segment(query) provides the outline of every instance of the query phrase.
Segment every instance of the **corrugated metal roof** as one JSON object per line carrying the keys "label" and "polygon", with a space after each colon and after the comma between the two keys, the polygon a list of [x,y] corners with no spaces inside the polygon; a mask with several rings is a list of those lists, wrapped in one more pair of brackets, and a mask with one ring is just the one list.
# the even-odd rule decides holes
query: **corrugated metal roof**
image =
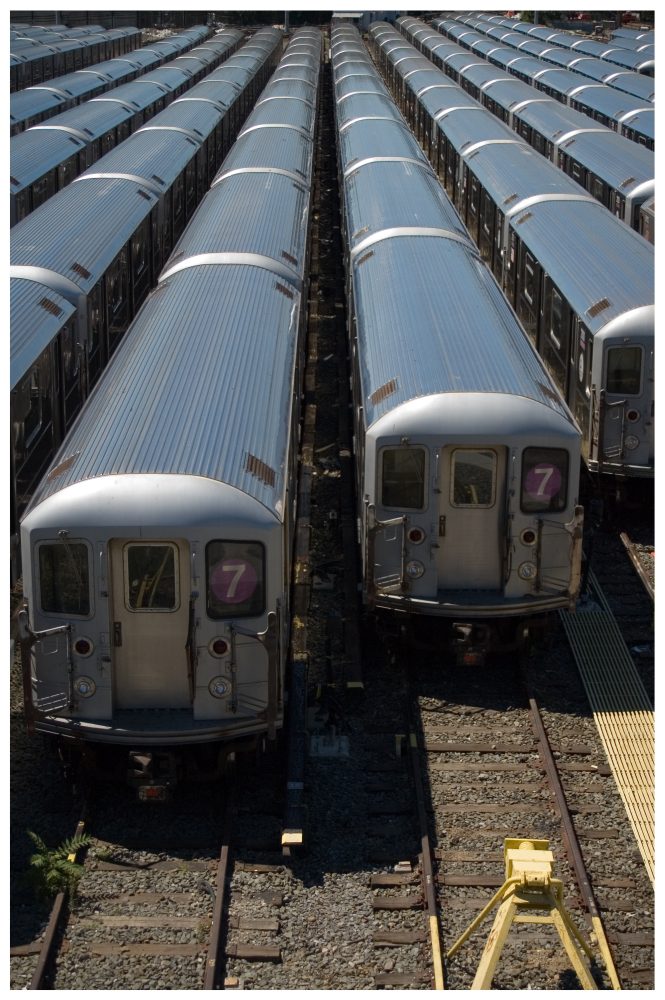
{"label": "corrugated metal roof", "polygon": [[78,151],[85,148],[85,144],[81,139],[59,130],[29,129],[11,138],[10,146],[10,190],[13,195],[29,186],[48,171],[56,167]]}
{"label": "corrugated metal roof", "polygon": [[146,127],[135,132],[125,141],[111,150],[82,174],[74,183],[88,183],[89,178],[100,175],[128,174],[145,179],[146,184],[157,184],[161,193],[169,187],[198,151],[200,144],[175,128],[160,128],[159,116],[147,123]]}
{"label": "corrugated metal roof", "polygon": [[165,272],[182,260],[208,253],[253,253],[265,255],[287,266],[290,271],[301,271],[305,260],[308,225],[309,190],[302,184],[295,184],[290,177],[269,172],[243,172],[226,177],[212,188],[195,214],[166,265]]}
{"label": "corrugated metal roof", "polygon": [[76,311],[76,307],[54,291],[45,289],[43,285],[29,280],[18,278],[10,278],[10,389],[14,388],[20,379]]}
{"label": "corrugated metal roof", "polygon": [[[297,307],[277,290],[274,275],[249,267],[209,265],[181,272],[153,294],[131,327],[86,405],[86,420],[78,421],[54,463],[55,469],[71,455],[77,458],[58,475],[44,478],[32,504],[77,481],[110,475],[154,472],[201,476],[227,482],[275,511],[283,499],[287,437],[292,404],[292,382],[296,348]],[[274,471],[274,485],[248,468],[249,455]],[[193,313],[192,301],[200,305]]]}
{"label": "corrugated metal roof", "polygon": [[290,170],[304,176],[308,174],[313,154],[312,143],[307,137],[292,129],[272,129],[268,136],[265,129],[257,129],[238,137],[215,177],[220,177],[232,170],[250,168],[270,168]]}
{"label": "corrugated metal roof", "polygon": [[364,121],[349,125],[339,136],[340,156],[342,161],[347,167],[376,155],[376,149],[380,147],[383,156],[416,158],[426,164],[428,161],[418,145],[413,142],[412,134],[403,123],[378,119],[374,121]]}
{"label": "corrugated metal roof", "polygon": [[10,265],[48,268],[72,281],[86,292],[92,288],[136,229],[142,219],[148,215],[158,199],[134,181],[102,178],[83,181],[79,178],[59,192],[12,228],[10,235]]}
{"label": "corrugated metal roof", "polygon": [[[632,309],[654,303],[654,248],[644,238],[611,215],[598,201],[584,201],[565,209],[557,202],[546,202],[530,207],[528,212],[516,215],[513,223],[520,236],[578,314],[583,317],[592,333],[601,328],[610,320]],[[569,239],[571,216],[575,221],[576,230],[585,233],[584,243],[579,245]],[[606,297],[611,305],[594,318],[588,314],[589,309]]]}
{"label": "corrugated metal roof", "polygon": [[[341,129],[349,122],[362,117],[377,118],[382,117],[401,124],[404,120],[389,95],[354,93],[342,102],[338,102],[336,110],[338,125]],[[367,127],[371,127],[371,122],[367,122]]]}
{"label": "corrugated metal roof", "polygon": [[136,106],[129,110],[120,102],[120,98],[110,100],[110,95],[117,95],[122,88],[133,84],[124,84],[103,97],[94,98],[80,106],[72,108],[53,117],[46,123],[34,127],[44,129],[65,127],[73,129],[86,135],[88,141],[94,140],[116,126],[132,117],[137,111]]}
{"label": "corrugated metal roof", "polygon": [[610,129],[606,129],[602,132],[586,132],[574,137],[562,145],[565,152],[626,195],[647,181],[653,181],[655,177],[655,160],[653,151],[622,136]]}
{"label": "corrugated metal roof", "polygon": [[35,86],[10,94],[10,119],[12,124],[21,123],[36,115],[46,112],[51,112],[65,103],[66,97],[57,93],[52,88]]}
{"label": "corrugated metal roof", "polygon": [[[534,399],[564,415],[565,408],[555,395],[540,363],[486,266],[464,244],[438,237],[426,238],[406,236],[387,240],[376,245],[373,258],[354,268],[354,301],[359,317],[358,334],[361,345],[363,398],[368,426],[401,403],[426,395],[449,392],[505,393]],[[396,385],[389,397],[372,400],[374,392],[394,378]]]}

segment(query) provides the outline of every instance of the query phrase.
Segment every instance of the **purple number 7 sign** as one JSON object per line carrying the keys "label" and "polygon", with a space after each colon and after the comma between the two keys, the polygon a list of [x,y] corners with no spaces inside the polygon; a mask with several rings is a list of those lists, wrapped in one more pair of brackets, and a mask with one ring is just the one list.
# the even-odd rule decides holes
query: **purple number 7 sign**
{"label": "purple number 7 sign", "polygon": [[554,465],[546,463],[536,465],[529,470],[526,477],[526,489],[529,495],[536,497],[544,497],[551,498],[555,496],[559,493],[561,486],[561,474],[559,469]]}
{"label": "purple number 7 sign", "polygon": [[219,561],[212,571],[210,580],[212,590],[216,598],[224,603],[235,604],[241,604],[250,599],[256,588],[258,580],[255,568],[249,561],[242,559],[230,559]]}

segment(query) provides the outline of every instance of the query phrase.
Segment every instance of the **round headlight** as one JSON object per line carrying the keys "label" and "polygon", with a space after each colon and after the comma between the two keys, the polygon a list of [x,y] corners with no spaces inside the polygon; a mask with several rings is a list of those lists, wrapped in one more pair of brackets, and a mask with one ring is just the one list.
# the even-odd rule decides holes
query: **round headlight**
{"label": "round headlight", "polygon": [[230,688],[230,683],[228,679],[218,675],[211,680],[208,686],[210,694],[216,698],[222,698],[226,696]]}
{"label": "round headlight", "polygon": [[424,540],[426,536],[424,531],[421,527],[414,526],[409,529],[407,533],[407,537],[410,542],[415,545],[421,544]]}
{"label": "round headlight", "polygon": [[533,562],[525,561],[518,567],[518,575],[523,581],[533,580],[537,574],[537,567]]}
{"label": "round headlight", "polygon": [[419,560],[411,560],[406,565],[406,572],[409,578],[413,580],[418,579],[425,573],[425,567]]}
{"label": "round headlight", "polygon": [[74,652],[81,657],[87,657],[91,655],[94,649],[93,643],[89,638],[81,636],[76,639],[74,643]]}
{"label": "round headlight", "polygon": [[638,437],[634,435],[630,434],[624,438],[624,445],[626,449],[631,450],[635,450],[638,446],[640,442]]}
{"label": "round headlight", "polygon": [[633,423],[638,421],[640,416],[639,412],[635,409],[629,409],[626,414],[626,418],[628,421]]}
{"label": "round headlight", "polygon": [[209,651],[213,656],[222,657],[228,653],[229,649],[229,644],[226,639],[219,637],[215,637],[210,642],[208,646]]}
{"label": "round headlight", "polygon": [[525,545],[530,546],[534,544],[536,540],[536,534],[535,530],[531,528],[528,528],[523,530],[520,536],[520,541]]}
{"label": "round headlight", "polygon": [[96,693],[96,683],[89,677],[83,676],[76,679],[74,683],[74,688],[78,695],[83,698],[90,698]]}

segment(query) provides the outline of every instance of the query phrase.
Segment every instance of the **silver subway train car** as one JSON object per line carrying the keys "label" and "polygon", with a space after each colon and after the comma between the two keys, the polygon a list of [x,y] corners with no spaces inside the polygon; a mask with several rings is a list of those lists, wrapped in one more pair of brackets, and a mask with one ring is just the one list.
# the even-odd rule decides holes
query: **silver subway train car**
{"label": "silver subway train car", "polygon": [[474,640],[482,633],[512,643],[522,636],[527,622],[574,603],[580,582],[582,510],[578,503],[580,431],[388,92],[376,92],[377,75],[354,27],[341,25],[333,30],[331,46],[343,225],[346,249],[348,312],[351,344],[359,534],[362,554],[364,600],[372,607],[448,619]]}
{"label": "silver subway train car", "polygon": [[623,492],[628,481],[654,478],[654,328],[654,247],[584,191],[561,170],[546,161],[506,125],[449,79],[425,60],[419,62],[416,48],[407,57],[404,40],[389,24],[372,24],[369,32],[380,67],[398,93],[404,85],[411,95],[402,102],[411,124],[481,254],[491,268],[579,424],[583,434],[582,455],[590,472],[603,474],[613,489]]}
{"label": "silver subway train car", "polygon": [[275,738],[283,722],[285,668],[289,645],[291,560],[295,525],[296,479],[306,316],[309,229],[321,45],[320,30],[299,29],[285,51],[290,73],[267,84],[235,145],[145,303],[34,496],[21,525],[26,607],[22,613],[22,648],[27,715],[33,728],[57,736],[64,750],[85,748],[86,759],[104,759],[108,750],[122,746],[131,780],[152,792],[174,783],[186,764],[199,773],[215,774],[230,750]]}

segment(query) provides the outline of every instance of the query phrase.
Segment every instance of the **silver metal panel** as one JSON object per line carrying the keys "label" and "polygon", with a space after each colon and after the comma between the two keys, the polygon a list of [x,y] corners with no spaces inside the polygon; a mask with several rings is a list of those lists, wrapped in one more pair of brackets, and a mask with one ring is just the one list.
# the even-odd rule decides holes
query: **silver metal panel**
{"label": "silver metal panel", "polygon": [[180,99],[176,100],[156,116],[148,121],[138,132],[159,128],[183,129],[194,133],[202,140],[208,137],[220,121],[227,106],[218,102],[213,103],[209,100],[197,100],[194,92],[197,87],[187,94],[188,100]]}
{"label": "silver metal panel", "polygon": [[76,311],[76,307],[58,294],[33,281],[13,277],[10,281],[10,389],[13,389],[34,362]]}
{"label": "silver metal panel", "polygon": [[[144,178],[147,186],[157,183],[160,191],[166,190],[196,154],[201,145],[175,128],[160,128],[161,123],[158,116],[122,143],[111,150],[76,179],[75,184],[88,183],[87,178],[92,176],[121,174]],[[155,182],[154,176],[159,178],[160,182]]]}
{"label": "silver metal panel", "polygon": [[655,177],[654,153],[645,147],[631,141],[608,128],[600,132],[585,132],[562,144],[565,151],[598,176],[626,195],[647,181],[653,182]]}
{"label": "silver metal panel", "polygon": [[[174,263],[208,253],[247,253],[262,254],[288,266],[290,270],[300,272],[306,259],[309,199],[309,193],[304,184],[297,184],[288,176],[271,172],[242,172],[226,177],[212,188],[197,211],[177,245],[166,267],[167,272]],[[220,218],[225,223],[220,227]]]}
{"label": "silver metal panel", "polygon": [[[462,244],[447,239],[400,237],[376,245],[374,257],[354,268],[354,298],[359,321],[361,375],[367,427],[404,402],[439,393],[493,393],[506,393],[536,400],[549,409],[566,416],[566,410],[555,395],[541,365],[497,285],[482,262]],[[373,404],[372,394],[392,379],[397,383],[394,393]],[[400,274],[400,283],[394,283],[394,274]]]}
{"label": "silver metal panel", "polygon": [[[225,482],[262,502],[269,510],[278,511],[283,496],[296,343],[294,303],[277,290],[274,275],[253,268],[208,266],[179,272],[154,297],[153,305],[139,314],[86,406],[86,419],[77,423],[55,463],[55,467],[69,456],[77,456],[69,468],[42,483],[33,504],[77,481],[112,475],[155,473],[200,476]],[[275,472],[272,485],[246,469],[248,455],[253,455]],[[193,312],[192,301],[201,306]]]}
{"label": "silver metal panel", "polygon": [[242,129],[241,134],[249,129],[258,127],[287,126],[295,128],[303,128],[309,132],[315,117],[316,111],[310,104],[303,101],[286,97],[281,97],[271,101],[263,101],[259,110],[255,109],[246,121]]}
{"label": "silver metal panel", "polygon": [[[513,226],[577,313],[584,318],[590,330],[594,332],[606,325],[611,319],[637,307],[654,305],[654,247],[635,231],[619,222],[597,201],[581,202],[566,209],[556,202],[545,202],[515,216]],[[581,246],[570,240],[571,218],[577,229],[585,234],[585,241]],[[590,308],[606,297],[611,304],[594,318],[587,313]]]}
{"label": "silver metal panel", "polygon": [[139,109],[133,105],[129,105],[118,97],[110,95],[117,95],[126,87],[133,87],[133,82],[116,88],[107,95],[93,99],[78,107],[72,108],[55,116],[36,128],[62,128],[71,129],[79,133],[85,133],[88,141],[92,141],[131,118]]}
{"label": "silver metal panel", "polygon": [[289,170],[304,177],[309,171],[313,153],[312,144],[308,137],[293,129],[258,129],[240,136],[234,144],[217,174],[216,179],[233,170],[252,169],[262,168],[266,169]]}
{"label": "silver metal panel", "polygon": [[29,186],[48,171],[56,167],[78,151],[85,148],[85,143],[80,139],[60,130],[29,129],[11,138],[10,146],[10,192],[15,194]]}
{"label": "silver metal panel", "polygon": [[426,158],[418,145],[413,142],[412,135],[404,123],[382,120],[362,120],[348,126],[339,137],[340,161],[348,168],[375,155],[376,148],[381,148],[383,156],[418,159],[427,164]]}
{"label": "silver metal panel", "polygon": [[[92,288],[139,225],[156,204],[157,198],[134,181],[113,179],[76,180],[12,228],[10,236],[10,265],[49,269],[73,282],[85,293]],[[88,278],[72,267],[79,264],[89,272]],[[87,197],[80,198],[83,182]]]}
{"label": "silver metal panel", "polygon": [[[384,118],[401,124],[404,120],[389,95],[361,94],[356,93],[336,105],[336,113],[339,128],[343,128],[353,121],[361,119]],[[368,127],[371,127],[371,122],[368,122]]]}
{"label": "silver metal panel", "polygon": [[12,125],[20,124],[37,115],[47,112],[51,114],[57,113],[55,110],[66,102],[67,98],[46,87],[35,86],[10,94],[10,121]]}

